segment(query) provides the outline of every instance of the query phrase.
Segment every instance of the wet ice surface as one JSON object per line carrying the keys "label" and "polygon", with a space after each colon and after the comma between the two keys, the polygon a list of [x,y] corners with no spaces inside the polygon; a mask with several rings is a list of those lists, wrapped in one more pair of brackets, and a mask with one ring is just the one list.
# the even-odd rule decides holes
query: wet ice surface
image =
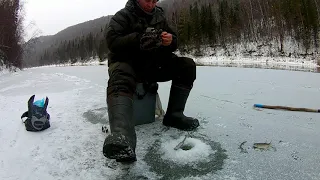
{"label": "wet ice surface", "polygon": [[[185,114],[198,117],[202,126],[185,141],[194,147],[188,152],[181,149],[174,152],[173,148],[181,142],[188,133],[169,128],[164,128],[158,120],[152,124],[137,126],[137,155],[138,161],[132,165],[126,165],[118,164],[105,158],[102,153],[102,145],[106,134],[101,132],[101,127],[107,117],[106,113],[105,92],[107,81],[107,68],[103,66],[88,66],[86,67],[70,67],[42,68],[30,69],[12,74],[7,74],[0,77],[0,112],[1,116],[0,133],[0,179],[187,179],[300,179],[320,179],[320,167],[319,114],[315,113],[295,112],[261,109],[254,109],[252,105],[258,103],[272,105],[280,105],[297,107],[320,108],[320,74],[274,70],[207,67],[197,67],[197,79],[187,105]],[[27,108],[27,101],[32,94],[36,94],[36,99],[48,96],[50,100],[48,110],[51,116],[51,128],[41,133],[35,133],[27,132],[20,120],[20,116]],[[159,92],[164,110],[166,109],[169,92],[170,82],[160,83]],[[253,149],[253,144],[271,142],[272,146],[269,150],[263,151]]]}

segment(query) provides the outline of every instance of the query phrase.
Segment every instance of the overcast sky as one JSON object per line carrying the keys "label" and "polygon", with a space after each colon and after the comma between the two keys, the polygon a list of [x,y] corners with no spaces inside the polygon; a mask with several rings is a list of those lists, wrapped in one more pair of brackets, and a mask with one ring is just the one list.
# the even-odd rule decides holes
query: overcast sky
{"label": "overcast sky", "polygon": [[26,27],[27,34],[26,40],[29,40],[33,33],[37,29],[41,30],[41,35],[53,35],[67,27],[86,21],[98,18],[102,16],[113,15],[117,11],[124,7],[127,1],[128,0],[26,0],[25,9],[26,17],[25,22],[25,26],[31,23],[29,22],[34,22],[35,24],[34,28]]}

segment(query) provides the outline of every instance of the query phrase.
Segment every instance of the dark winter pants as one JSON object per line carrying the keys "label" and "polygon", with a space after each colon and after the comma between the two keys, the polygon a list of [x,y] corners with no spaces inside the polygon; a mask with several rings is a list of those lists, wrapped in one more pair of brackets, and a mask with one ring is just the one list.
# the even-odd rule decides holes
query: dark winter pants
{"label": "dark winter pants", "polygon": [[188,89],[192,89],[194,82],[196,78],[196,65],[192,59],[185,57],[181,57],[173,56],[169,59],[164,60],[168,63],[161,63],[161,65],[155,65],[140,67],[142,66],[136,67],[128,63],[122,62],[115,62],[110,64],[108,69],[109,77],[107,91],[107,95],[108,97],[116,95],[123,95],[127,96],[132,97],[135,91],[136,87],[136,83],[141,82],[150,82],[148,83],[157,82],[164,82],[172,80],[172,85],[176,85],[181,86]]}

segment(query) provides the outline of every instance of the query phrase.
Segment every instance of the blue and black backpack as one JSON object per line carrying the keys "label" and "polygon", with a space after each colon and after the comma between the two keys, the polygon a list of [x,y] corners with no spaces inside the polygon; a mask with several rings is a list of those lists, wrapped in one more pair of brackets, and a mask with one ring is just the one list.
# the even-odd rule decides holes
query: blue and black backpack
{"label": "blue and black backpack", "polygon": [[28,103],[28,111],[22,114],[21,119],[26,117],[27,118],[24,122],[25,126],[27,131],[38,132],[38,131],[42,131],[49,128],[50,126],[50,116],[48,112],[47,113],[47,108],[49,101],[48,97],[46,97],[45,101],[44,99],[40,100],[34,102],[35,95],[32,95],[29,100]]}

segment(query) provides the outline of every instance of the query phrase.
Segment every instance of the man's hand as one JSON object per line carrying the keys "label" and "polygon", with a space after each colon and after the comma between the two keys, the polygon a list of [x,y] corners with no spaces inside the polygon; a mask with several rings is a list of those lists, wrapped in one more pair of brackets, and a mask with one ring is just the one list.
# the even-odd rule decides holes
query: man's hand
{"label": "man's hand", "polygon": [[172,42],[172,34],[168,33],[164,31],[164,32],[161,33],[162,43],[163,46],[169,46]]}

